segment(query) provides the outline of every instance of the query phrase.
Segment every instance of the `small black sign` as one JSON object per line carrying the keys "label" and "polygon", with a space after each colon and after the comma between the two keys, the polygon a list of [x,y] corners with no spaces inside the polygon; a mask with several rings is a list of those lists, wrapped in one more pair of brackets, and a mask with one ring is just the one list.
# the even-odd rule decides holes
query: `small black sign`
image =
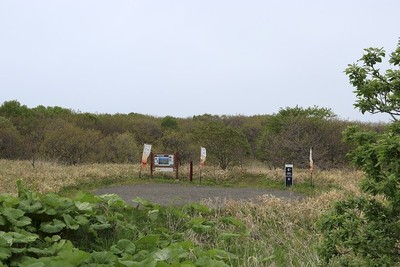
{"label": "small black sign", "polygon": [[285,175],[286,187],[288,187],[292,186],[293,182],[293,164],[286,164],[285,167]]}

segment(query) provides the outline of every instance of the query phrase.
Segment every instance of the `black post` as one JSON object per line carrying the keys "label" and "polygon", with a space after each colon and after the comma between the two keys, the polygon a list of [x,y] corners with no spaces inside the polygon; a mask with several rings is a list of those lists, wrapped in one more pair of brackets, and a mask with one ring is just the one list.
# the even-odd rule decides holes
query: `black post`
{"label": "black post", "polygon": [[286,183],[286,187],[291,187],[293,183],[293,164],[286,164],[285,167],[285,173]]}

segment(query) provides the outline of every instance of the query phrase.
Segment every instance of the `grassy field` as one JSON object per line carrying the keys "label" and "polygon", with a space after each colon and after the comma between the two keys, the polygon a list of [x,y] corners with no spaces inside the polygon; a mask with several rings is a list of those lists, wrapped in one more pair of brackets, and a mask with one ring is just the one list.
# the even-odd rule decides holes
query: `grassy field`
{"label": "grassy field", "polygon": [[[21,180],[28,187],[41,193],[52,192],[59,193],[67,188],[90,189],[111,184],[122,184],[152,182],[162,182],[175,181],[173,173],[155,173],[151,179],[149,169],[143,172],[140,179],[140,166],[129,164],[98,164],[76,165],[64,165],[48,162],[37,162],[34,167],[27,161],[16,161],[0,160],[0,193],[9,193],[13,194],[17,193],[16,181]],[[252,163],[241,168],[236,167],[226,171],[208,165],[202,172],[200,182],[200,168],[194,168],[193,183],[198,184],[228,186],[243,187],[247,186],[286,190],[283,169],[270,170],[260,163]],[[358,186],[362,173],[349,170],[315,171],[312,178],[306,169],[294,169],[294,185],[291,189],[297,192],[301,192],[311,195],[335,189],[339,191],[348,191],[354,193],[359,193]],[[180,182],[189,183],[189,166],[181,166],[179,174]]]}
{"label": "grassy field", "polygon": [[[317,266],[321,263],[316,249],[320,236],[316,228],[316,223],[319,217],[331,207],[335,201],[354,195],[360,194],[358,185],[362,176],[362,172],[342,170],[322,171],[317,170],[313,175],[312,180],[307,170],[298,170],[294,169],[294,186],[291,190],[305,193],[308,197],[301,201],[287,201],[270,196],[263,196],[260,203],[254,203],[246,201],[229,201],[225,207],[215,209],[203,216],[212,222],[219,222],[221,218],[234,218],[244,224],[247,230],[246,235],[239,236],[234,242],[224,239],[216,238],[220,232],[226,231],[226,225],[214,223],[213,231],[204,235],[191,230],[180,233],[185,240],[189,240],[195,244],[207,249],[218,248],[237,255],[237,259],[230,263],[234,266]],[[126,184],[133,183],[173,181],[172,175],[164,175],[157,174],[157,179],[151,179],[146,171],[139,180],[139,165],[113,164],[67,166],[44,162],[37,163],[35,169],[27,161],[10,161],[0,160],[0,175],[1,193],[17,194],[16,180],[21,180],[25,186],[41,193],[52,192],[64,194],[72,194],[76,189],[87,190],[111,184]],[[237,168],[227,171],[222,171],[208,166],[203,172],[202,183],[211,185],[228,186],[249,186],[289,190],[284,187],[283,170],[270,170],[259,164],[255,164],[241,168]],[[175,214],[183,208],[177,207],[167,207],[164,227],[178,231],[179,220],[173,220],[174,216],[167,214]],[[188,181],[188,166],[182,166],[180,175],[182,183]],[[195,169],[194,183],[200,183],[199,170]],[[204,201],[204,205],[212,204]]]}

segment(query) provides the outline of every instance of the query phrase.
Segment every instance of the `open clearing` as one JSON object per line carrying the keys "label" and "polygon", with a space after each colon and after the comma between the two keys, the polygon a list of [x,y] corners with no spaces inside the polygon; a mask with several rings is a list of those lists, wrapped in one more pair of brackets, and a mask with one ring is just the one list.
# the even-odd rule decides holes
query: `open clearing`
{"label": "open clearing", "polygon": [[143,184],[116,186],[98,189],[93,192],[96,194],[117,194],[127,202],[134,204],[131,199],[138,197],[149,201],[153,203],[164,205],[179,205],[187,203],[199,202],[205,200],[210,200],[217,204],[223,205],[223,203],[229,200],[238,200],[257,201],[257,199],[263,195],[272,195],[276,197],[283,198],[290,200],[298,200],[304,197],[300,194],[294,193],[289,190],[272,190],[256,188],[242,188],[220,187],[215,187],[195,185],[160,183],[156,183],[154,184]]}

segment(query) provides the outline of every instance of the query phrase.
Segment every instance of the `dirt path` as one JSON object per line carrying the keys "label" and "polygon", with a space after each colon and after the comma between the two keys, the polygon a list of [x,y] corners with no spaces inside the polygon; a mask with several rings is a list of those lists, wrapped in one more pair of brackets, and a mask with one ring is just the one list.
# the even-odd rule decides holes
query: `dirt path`
{"label": "dirt path", "polygon": [[214,187],[194,185],[170,184],[158,184],[147,184],[127,185],[110,187],[98,189],[93,192],[96,194],[108,194],[113,193],[118,195],[128,203],[135,204],[132,202],[132,198],[139,197],[154,203],[165,205],[178,205],[188,203],[198,202],[205,199],[210,199],[217,203],[223,204],[227,200],[231,199],[236,200],[248,200],[257,201],[257,197],[266,194],[273,195],[280,198],[284,198],[290,200],[294,200],[304,198],[299,194],[293,193],[288,190],[284,191],[253,188],[236,188]]}

